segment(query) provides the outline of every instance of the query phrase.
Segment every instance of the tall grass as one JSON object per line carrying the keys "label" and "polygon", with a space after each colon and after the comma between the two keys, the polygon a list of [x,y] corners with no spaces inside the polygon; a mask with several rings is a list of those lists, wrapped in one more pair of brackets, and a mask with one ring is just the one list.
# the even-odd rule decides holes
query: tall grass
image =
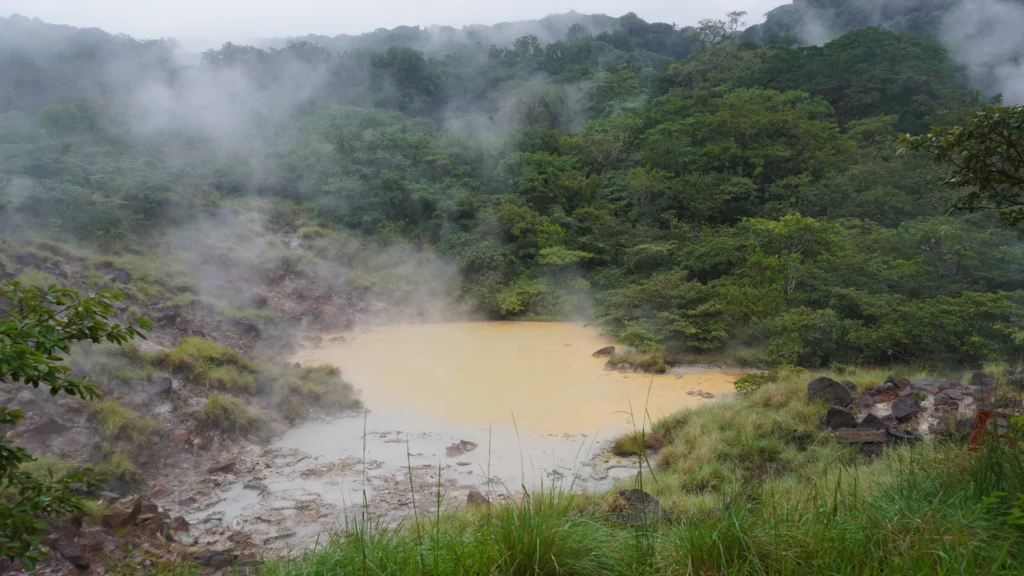
{"label": "tall grass", "polygon": [[[267,574],[496,574],[541,575],[600,574],[759,575],[1020,574],[1024,555],[1024,531],[1012,521],[1020,516],[1024,489],[1024,444],[999,442],[973,454],[964,443],[938,441],[892,449],[870,461],[835,443],[818,429],[821,407],[806,402],[806,383],[816,375],[788,372],[780,381],[734,401],[702,406],[654,423],[654,432],[667,438],[654,480],[641,486],[659,497],[669,512],[669,520],[628,525],[613,495],[588,496],[550,490],[528,493],[488,508],[453,510],[393,528],[364,521],[346,526],[321,548],[267,566]],[[845,376],[861,386],[882,382],[885,373],[849,371]],[[642,449],[647,433],[642,425],[630,442],[640,451],[638,477],[643,482],[646,457]]]}

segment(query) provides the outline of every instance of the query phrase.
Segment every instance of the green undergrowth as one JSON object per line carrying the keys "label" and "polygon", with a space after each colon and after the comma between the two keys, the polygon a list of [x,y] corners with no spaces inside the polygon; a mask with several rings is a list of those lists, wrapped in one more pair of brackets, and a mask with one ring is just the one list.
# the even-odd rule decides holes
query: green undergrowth
{"label": "green undergrowth", "polygon": [[277,410],[290,422],[301,420],[313,408],[328,411],[335,411],[355,407],[359,405],[352,387],[343,380],[339,369],[329,365],[322,365],[307,367],[296,367],[292,365],[280,365],[273,368],[267,368],[264,377],[272,379],[272,398]]}
{"label": "green undergrowth", "polygon": [[207,430],[216,430],[230,435],[241,436],[261,432],[264,425],[264,417],[259,411],[249,407],[240,399],[222,394],[214,394],[208,398],[206,403],[202,409],[196,412],[195,419],[199,428]]}
{"label": "green undergrowth", "polygon": [[154,420],[138,415],[130,409],[113,399],[105,399],[91,403],[88,410],[98,418],[104,433],[109,440],[127,440],[137,447],[146,443],[154,433],[160,429],[160,425]]}
{"label": "green undergrowth", "polygon": [[[975,454],[960,442],[940,440],[893,448],[873,460],[860,456],[856,449],[839,445],[817,427],[823,407],[807,402],[806,383],[818,374],[783,370],[777,381],[739,398],[685,410],[654,424],[654,432],[665,445],[659,453],[637,458],[639,477],[619,488],[640,487],[656,496],[667,512],[665,521],[630,526],[622,521],[625,504],[616,494],[582,495],[546,490],[507,499],[488,508],[460,509],[424,516],[422,512],[397,528],[387,528],[373,519],[356,518],[313,551],[266,566],[267,575],[357,574],[692,575],[749,575],[1017,574],[1024,557],[1024,445],[1018,442],[991,443]],[[881,382],[887,370],[850,370],[841,375],[861,386]],[[634,451],[647,442],[648,432],[623,442]]]}
{"label": "green undergrowth", "polygon": [[206,386],[214,389],[247,392],[255,392],[257,367],[254,362],[235,350],[206,339],[195,337],[188,337],[183,339],[176,348],[159,352],[154,357],[154,363],[187,379],[192,383]]}

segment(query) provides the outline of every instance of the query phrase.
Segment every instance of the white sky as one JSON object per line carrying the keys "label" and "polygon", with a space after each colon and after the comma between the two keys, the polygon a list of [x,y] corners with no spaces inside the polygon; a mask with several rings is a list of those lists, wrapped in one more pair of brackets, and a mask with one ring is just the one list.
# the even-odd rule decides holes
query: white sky
{"label": "white sky", "polygon": [[788,0],[568,0],[529,0],[490,2],[482,0],[192,0],[0,0],[0,16],[19,14],[58,24],[100,28],[113,33],[126,33],[138,38],[176,37],[190,48],[204,48],[218,45],[228,40],[239,42],[274,36],[294,36],[312,33],[328,35],[355,34],[402,25],[443,25],[492,24],[505,21],[528,20],[574,9],[582,13],[602,13],[617,17],[631,11],[648,21],[674,22],[686,26],[706,17],[721,17],[730,10],[748,11],[747,24],[760,22],[764,13]]}

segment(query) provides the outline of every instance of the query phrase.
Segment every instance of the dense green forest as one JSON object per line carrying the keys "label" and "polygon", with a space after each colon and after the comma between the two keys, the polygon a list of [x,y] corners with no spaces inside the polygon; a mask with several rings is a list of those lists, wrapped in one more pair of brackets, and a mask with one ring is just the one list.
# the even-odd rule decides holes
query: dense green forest
{"label": "dense green forest", "polygon": [[[227,44],[184,66],[170,41],[142,41],[14,17],[0,21],[0,184],[5,234],[33,233],[102,246],[146,242],[252,196],[271,200],[277,212],[297,215],[281,225],[353,232],[375,246],[410,245],[456,262],[462,279],[455,298],[490,318],[590,317],[627,344],[670,360],[704,354],[750,363],[820,366],[854,363],[977,364],[1018,355],[1024,331],[1024,243],[990,211],[948,213],[959,193],[941,186],[947,172],[921,153],[898,154],[898,135],[962,123],[979,107],[1001,98],[948,51],[937,35],[938,17],[954,3],[940,0],[902,3],[902,9],[864,16],[853,3],[820,0],[781,7],[760,26],[745,29],[740,13],[688,27],[646,22],[632,13],[617,19],[567,15],[543,33],[491,44],[495,30],[396,30],[340,39],[310,37],[267,48]],[[813,9],[830,15],[835,38],[819,46],[802,46],[799,25]]]}

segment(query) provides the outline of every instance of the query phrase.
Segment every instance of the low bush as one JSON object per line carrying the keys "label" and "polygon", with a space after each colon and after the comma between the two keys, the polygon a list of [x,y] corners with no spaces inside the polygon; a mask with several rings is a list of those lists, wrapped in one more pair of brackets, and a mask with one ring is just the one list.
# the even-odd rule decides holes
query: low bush
{"label": "low bush", "polygon": [[354,389],[342,379],[340,370],[334,366],[324,365],[297,368],[292,365],[283,365],[266,369],[265,377],[272,380],[273,401],[278,410],[288,421],[293,422],[300,420],[314,407],[325,411],[336,411],[359,406]]}
{"label": "low bush", "polygon": [[97,417],[107,438],[111,440],[130,440],[134,446],[140,446],[149,441],[151,435],[160,429],[160,425],[151,419],[136,415],[132,410],[112,399],[93,402],[89,407],[89,411]]}
{"label": "low bush", "polygon": [[197,425],[203,430],[217,430],[230,435],[240,436],[259,432],[263,427],[264,419],[260,412],[250,408],[240,400],[223,394],[214,394],[208,398],[203,408],[195,414]]}
{"label": "low bush", "polygon": [[195,337],[188,337],[183,339],[176,348],[159,352],[154,357],[154,363],[184,377],[193,383],[221,390],[240,391],[251,392],[255,390],[257,368],[255,364],[239,352],[206,339]]}

